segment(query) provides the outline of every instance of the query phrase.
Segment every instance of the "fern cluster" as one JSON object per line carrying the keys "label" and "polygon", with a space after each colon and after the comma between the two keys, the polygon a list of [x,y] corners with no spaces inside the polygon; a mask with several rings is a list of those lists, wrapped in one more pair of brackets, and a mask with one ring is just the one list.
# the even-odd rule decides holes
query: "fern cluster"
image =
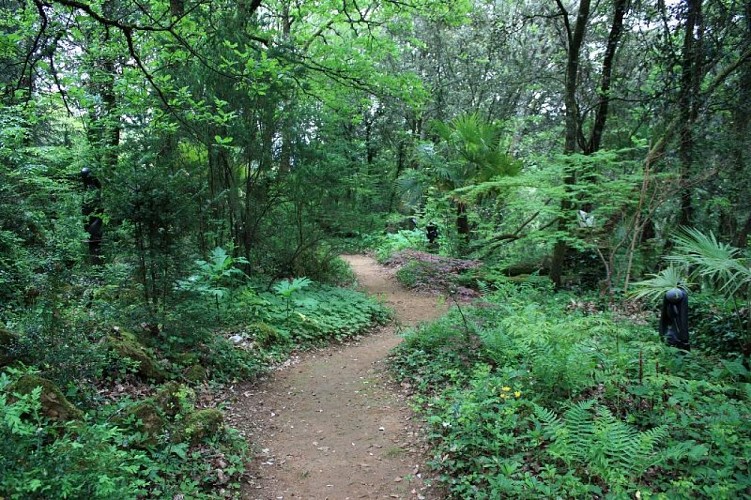
{"label": "fern cluster", "polygon": [[642,496],[734,498],[751,495],[751,477],[748,458],[751,454],[751,375],[740,361],[715,359],[696,351],[681,355],[663,345],[655,329],[615,321],[608,313],[583,313],[567,309],[568,297],[539,288],[504,286],[477,307],[463,310],[464,319],[457,312],[408,334],[391,362],[397,376],[413,382],[430,426],[434,453],[433,463],[454,498],[577,498]]}
{"label": "fern cluster", "polygon": [[620,491],[631,482],[642,476],[648,468],[664,463],[667,458],[679,458],[682,447],[671,449],[659,449],[660,442],[668,437],[667,427],[663,425],[644,431],[640,431],[615,417],[607,407],[598,404],[596,400],[586,400],[573,404],[561,419],[553,411],[537,406],[534,414],[543,425],[545,435],[550,441],[547,451],[551,456],[564,462],[568,468],[575,469],[587,475],[601,478],[613,491]]}

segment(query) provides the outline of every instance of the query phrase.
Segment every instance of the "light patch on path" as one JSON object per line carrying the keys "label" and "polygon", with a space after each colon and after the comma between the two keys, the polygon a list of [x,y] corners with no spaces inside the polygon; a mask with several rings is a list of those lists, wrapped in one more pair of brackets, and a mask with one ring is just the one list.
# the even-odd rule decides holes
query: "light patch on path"
{"label": "light patch on path", "polygon": [[336,346],[303,355],[299,362],[288,365],[257,384],[235,388],[240,394],[230,413],[233,424],[242,429],[259,452],[251,467],[250,478],[243,486],[243,499],[279,499],[440,498],[439,494],[423,482],[421,455],[413,415],[403,398],[389,382],[384,360],[391,349],[400,343],[400,329],[439,317],[447,308],[434,296],[419,295],[401,288],[387,270],[368,257],[353,255],[344,257],[351,265],[363,290],[384,300],[395,312],[394,322],[372,334],[345,345]]}

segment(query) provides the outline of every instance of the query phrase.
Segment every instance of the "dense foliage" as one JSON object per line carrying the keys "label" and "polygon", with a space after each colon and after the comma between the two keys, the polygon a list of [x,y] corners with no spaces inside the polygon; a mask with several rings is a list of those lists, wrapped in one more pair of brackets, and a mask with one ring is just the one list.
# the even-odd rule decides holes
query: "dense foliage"
{"label": "dense foliage", "polygon": [[652,327],[635,325],[627,318],[594,309],[540,285],[504,285],[481,302],[408,334],[391,361],[394,371],[416,391],[415,402],[430,424],[429,437],[435,448],[432,462],[455,498],[564,498],[597,496],[686,497],[737,498],[751,494],[749,454],[751,386],[748,369],[739,357],[722,358],[696,350],[687,353],[663,346]]}
{"label": "dense foliage", "polygon": [[[410,260],[397,275],[408,286],[447,293],[456,301],[485,291],[490,306],[427,328],[405,344],[399,369],[414,379],[449,385],[433,405],[446,479],[458,496],[487,488],[500,494],[571,495],[648,491],[721,497],[747,494],[747,363],[751,354],[751,284],[747,242],[751,227],[751,6],[738,0],[634,2],[466,0],[299,1],[261,0],[0,0],[0,361],[3,456],[11,468],[0,480],[0,496],[42,496],[53,489],[69,496],[107,496],[116,489],[124,496],[219,495],[214,489],[235,482],[245,456],[235,435],[218,425],[214,438],[173,440],[190,414],[190,389],[254,376],[298,348],[359,334],[386,317],[382,307],[345,287],[352,277],[337,255],[343,250],[372,248],[381,261]],[[674,286],[690,291],[696,351],[681,357],[655,343],[646,331],[604,316],[562,316],[560,290],[594,293],[617,305],[630,293],[655,298]],[[183,383],[180,412],[171,416],[159,407],[149,415],[164,424],[144,444],[140,430],[111,422],[170,381]],[[18,392],[17,381],[36,376],[86,414],[74,419],[39,413],[48,393]],[[553,283],[554,289],[526,289],[525,306],[507,282]],[[197,465],[207,455],[223,457],[222,478]],[[448,418],[482,413],[475,430],[465,429]],[[130,396],[101,396],[131,384],[149,387]],[[467,349],[450,349],[449,334],[456,334]],[[455,259],[474,259],[455,277]],[[697,420],[695,433],[681,418]]]}

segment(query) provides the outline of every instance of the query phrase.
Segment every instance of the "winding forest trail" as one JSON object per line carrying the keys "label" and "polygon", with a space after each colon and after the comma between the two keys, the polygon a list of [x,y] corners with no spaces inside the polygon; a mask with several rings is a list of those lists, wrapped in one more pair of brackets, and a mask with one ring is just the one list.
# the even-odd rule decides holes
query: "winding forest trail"
{"label": "winding forest trail", "polygon": [[446,309],[434,296],[419,295],[401,288],[387,270],[368,257],[353,255],[343,257],[351,264],[363,291],[380,297],[396,311],[394,321],[373,334],[352,342],[303,355],[297,362],[290,363],[259,383],[237,388],[241,393],[230,411],[235,422],[259,450],[250,472],[251,479],[243,485],[243,499],[283,499],[438,498],[440,494],[423,483],[417,428],[411,421],[413,416],[404,399],[387,379],[385,359],[391,349],[400,342],[399,329],[439,317]]}

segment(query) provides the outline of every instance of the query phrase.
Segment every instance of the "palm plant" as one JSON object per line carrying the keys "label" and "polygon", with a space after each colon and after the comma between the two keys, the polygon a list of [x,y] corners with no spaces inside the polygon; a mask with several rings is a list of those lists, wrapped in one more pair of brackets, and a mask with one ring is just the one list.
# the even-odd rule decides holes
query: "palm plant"
{"label": "palm plant", "polygon": [[693,228],[684,228],[674,239],[674,249],[672,254],[664,258],[671,264],[659,273],[652,275],[650,279],[635,283],[633,292],[628,295],[637,298],[659,299],[668,289],[677,287],[688,291],[689,284],[687,278],[696,279],[711,287],[728,300],[733,300],[737,305],[739,298],[746,306],[751,305],[751,259],[739,249],[718,241],[711,231],[707,234]]}
{"label": "palm plant", "polygon": [[444,153],[449,160],[446,164],[446,169],[441,171],[446,190],[453,190],[464,186],[471,182],[484,181],[500,175],[515,175],[519,170],[519,162],[513,159],[507,152],[501,127],[495,123],[488,122],[475,113],[469,113],[457,117],[449,123],[439,122],[434,122],[431,127],[443,141]]}
{"label": "palm plant", "polygon": [[719,242],[711,231],[705,234],[696,229],[686,228],[674,238],[675,245],[673,254],[666,257],[669,262],[685,263],[692,271],[692,275],[703,280],[728,299],[736,300],[741,298],[749,305],[751,286],[751,260],[739,249],[727,244]]}
{"label": "palm plant", "polygon": [[[668,289],[677,287],[687,290],[689,285],[684,277],[688,276],[711,288],[726,300],[733,303],[734,315],[737,319],[740,331],[745,331],[743,353],[747,358],[751,352],[751,323],[748,319],[748,315],[751,310],[751,258],[742,250],[718,241],[711,231],[707,234],[693,228],[684,228],[675,236],[673,253],[665,257],[670,266],[651,278],[634,284],[632,296],[638,298],[660,299]],[[746,316],[745,324],[742,316]]]}
{"label": "palm plant", "polygon": [[628,296],[633,299],[640,300],[645,299],[651,302],[657,302],[662,299],[665,293],[669,290],[675,288],[679,288],[688,291],[691,285],[688,281],[688,274],[685,265],[676,266],[672,264],[656,274],[649,274],[650,278],[633,284],[633,288],[629,291]]}
{"label": "palm plant", "polygon": [[456,209],[457,232],[467,238],[469,234],[469,225],[467,217],[467,203],[456,190],[478,183],[485,182],[495,177],[517,175],[522,164],[508,153],[502,128],[496,123],[485,120],[477,113],[469,113],[458,116],[449,122],[434,121],[431,125],[431,130],[441,139],[438,144],[427,143],[417,146],[416,156],[423,169],[410,171],[400,179],[403,190],[415,201],[421,197],[428,185],[443,193],[448,193]]}

